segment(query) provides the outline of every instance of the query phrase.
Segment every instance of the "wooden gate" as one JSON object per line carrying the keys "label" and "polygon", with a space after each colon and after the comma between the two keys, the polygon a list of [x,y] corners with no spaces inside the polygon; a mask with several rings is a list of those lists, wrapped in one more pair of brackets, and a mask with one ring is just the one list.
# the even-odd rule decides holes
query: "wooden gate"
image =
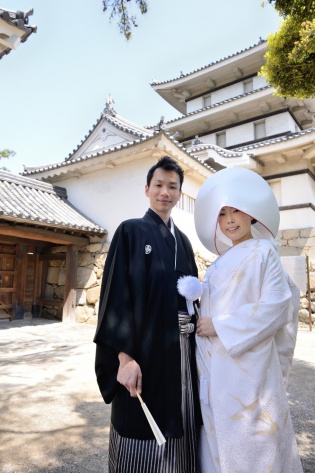
{"label": "wooden gate", "polygon": [[16,245],[6,245],[0,244],[0,319],[10,319],[14,317],[16,294],[17,273],[16,266]]}

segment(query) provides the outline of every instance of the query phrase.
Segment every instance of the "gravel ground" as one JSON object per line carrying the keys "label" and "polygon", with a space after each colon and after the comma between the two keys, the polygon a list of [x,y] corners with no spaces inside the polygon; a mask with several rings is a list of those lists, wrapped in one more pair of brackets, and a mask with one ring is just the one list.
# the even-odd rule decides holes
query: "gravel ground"
{"label": "gravel ground", "polygon": [[71,325],[40,319],[34,319],[29,321],[0,323],[0,345],[1,349],[0,368],[1,389],[0,394],[0,430],[1,434],[0,451],[0,473],[69,473],[106,472],[109,416],[110,408],[105,405],[99,393],[94,374],[94,364],[95,346],[92,341],[96,327],[77,324]]}
{"label": "gravel ground", "polygon": [[[32,319],[9,322],[0,322],[0,346],[1,350],[0,367],[1,388],[0,393],[0,431],[1,435],[0,448],[0,473],[107,473],[107,456],[110,407],[104,404],[99,393],[94,374],[94,361],[95,347],[92,341],[96,327],[78,324],[70,325],[43,319]],[[304,470],[304,473],[315,473],[314,443],[315,421],[314,389],[315,385],[315,329],[311,333],[306,326],[300,326],[294,360],[289,385],[291,412]]]}
{"label": "gravel ground", "polygon": [[290,375],[288,387],[288,391],[290,395],[289,401],[292,419],[297,440],[304,473],[315,473],[315,454],[314,450],[315,432],[315,328],[310,332],[307,325],[300,325],[298,334],[293,363]]}

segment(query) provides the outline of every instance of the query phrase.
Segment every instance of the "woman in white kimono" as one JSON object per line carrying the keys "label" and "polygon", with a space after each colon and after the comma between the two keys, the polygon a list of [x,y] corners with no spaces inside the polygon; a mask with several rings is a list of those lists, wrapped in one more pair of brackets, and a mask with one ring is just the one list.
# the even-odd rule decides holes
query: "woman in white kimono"
{"label": "woman in white kimono", "polygon": [[200,385],[201,406],[204,426],[201,441],[201,463],[202,473],[302,473],[302,469],[288,406],[286,385],[295,345],[298,321],[299,291],[283,270],[274,242],[279,223],[279,212],[276,200],[268,184],[254,172],[239,168],[229,168],[217,172],[204,183],[196,199],[195,212],[195,223],[198,236],[206,248],[212,252],[220,255],[208,269],[203,280],[203,292],[201,298],[201,316],[197,324],[197,362]]}

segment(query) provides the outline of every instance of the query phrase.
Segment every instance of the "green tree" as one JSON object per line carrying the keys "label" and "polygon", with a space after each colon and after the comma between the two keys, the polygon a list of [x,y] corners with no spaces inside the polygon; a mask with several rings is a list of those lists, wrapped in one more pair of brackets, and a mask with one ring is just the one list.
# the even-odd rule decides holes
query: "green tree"
{"label": "green tree", "polygon": [[268,0],[269,3],[273,5],[275,9],[279,12],[280,15],[284,17],[291,16],[296,17],[308,19],[307,18],[310,14],[314,13],[315,8],[315,4],[314,0]]}
{"label": "green tree", "polygon": [[[147,13],[148,9],[148,3],[143,0],[103,0],[103,11],[111,13],[109,17],[110,22],[113,18],[116,18],[120,32],[124,35],[127,40],[131,39],[132,33],[132,29],[137,26],[137,19],[136,15],[132,13],[133,6],[134,7],[139,10],[141,14]],[[128,2],[131,5],[127,5]]]}
{"label": "green tree", "polygon": [[280,14],[284,18],[277,32],[268,36],[267,41],[268,50],[265,56],[265,63],[259,74],[265,76],[266,80],[275,90],[277,95],[298,98],[315,97],[315,0],[268,0]]}
{"label": "green tree", "polygon": [[[8,158],[7,159],[14,156],[16,153],[14,151],[7,149],[3,149],[5,150],[0,150],[0,159],[4,158]],[[2,167],[0,167],[1,170],[9,171],[9,169],[4,166]]]}

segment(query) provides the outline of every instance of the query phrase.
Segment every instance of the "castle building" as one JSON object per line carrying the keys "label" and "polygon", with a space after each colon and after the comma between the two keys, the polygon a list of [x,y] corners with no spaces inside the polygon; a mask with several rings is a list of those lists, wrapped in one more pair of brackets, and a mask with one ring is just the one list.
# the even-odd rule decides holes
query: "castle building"
{"label": "castle building", "polygon": [[[315,175],[314,171],[315,155],[315,99],[288,99],[276,95],[274,90],[259,73],[267,48],[267,43],[261,40],[256,45],[186,74],[181,73],[180,77],[162,82],[155,81],[151,85],[154,90],[180,113],[179,117],[165,123],[165,129],[181,143],[189,153],[198,158],[215,170],[227,167],[241,166],[257,172],[269,183],[277,199],[281,215],[280,228],[283,237],[291,235],[303,239],[295,242],[298,246],[294,249],[292,240],[286,250],[287,254],[298,254],[302,247],[315,247],[315,237],[313,243],[313,229],[315,225]],[[296,230],[290,233],[286,230]]]}
{"label": "castle building", "polygon": [[[278,96],[259,74],[267,47],[266,42],[261,40],[258,44],[192,72],[164,82],[152,82],[151,87],[179,112],[178,118],[168,121],[162,119],[154,128],[137,125],[118,115],[111,97],[107,99],[105,108],[90,131],[63,161],[31,167],[26,166],[22,175],[66,189],[68,199],[77,211],[85,215],[96,225],[99,236],[90,237],[90,244],[78,248],[78,268],[82,276],[72,297],[76,301],[75,314],[77,321],[96,322],[98,299],[103,265],[114,231],[122,220],[142,216],[149,205],[144,190],[147,170],[161,157],[166,154],[176,159],[185,171],[183,196],[173,214],[175,222],[189,237],[198,256],[205,259],[213,257],[201,244],[194,229],[194,202],[202,183],[213,173],[228,166],[241,166],[257,172],[269,183],[278,201],[281,216],[280,227],[281,255],[306,255],[315,259],[315,144],[315,99],[288,99]],[[59,278],[47,288],[51,298],[58,300],[63,279]],[[44,292],[42,302],[47,297]]]}

